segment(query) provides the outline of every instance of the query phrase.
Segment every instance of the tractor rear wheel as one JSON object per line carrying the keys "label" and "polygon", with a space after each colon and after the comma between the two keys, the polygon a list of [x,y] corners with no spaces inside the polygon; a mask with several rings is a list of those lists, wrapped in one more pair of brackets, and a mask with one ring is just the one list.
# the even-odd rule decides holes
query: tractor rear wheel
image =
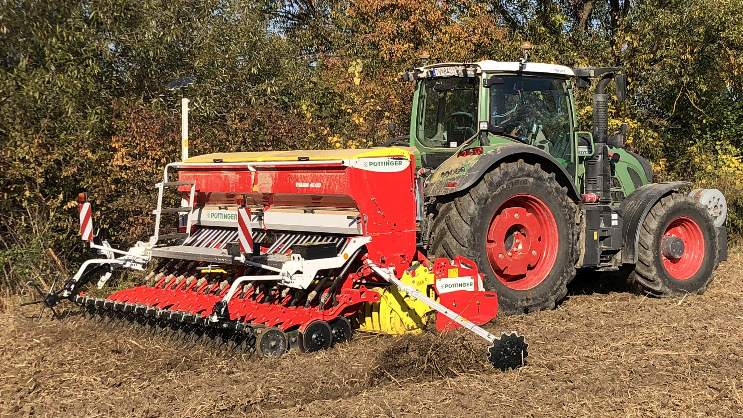
{"label": "tractor rear wheel", "polygon": [[678,194],[673,194],[663,198],[653,206],[644,221],[641,229],[637,251],[638,259],[634,270],[628,278],[630,285],[642,293],[659,297],[703,293],[713,276],[713,272],[718,263],[718,248],[716,228],[705,207],[690,197]]}
{"label": "tractor rear wheel", "polygon": [[532,165],[521,161],[504,164],[489,172],[466,193],[438,205],[438,212],[432,225],[431,254],[451,258],[462,255],[476,262],[485,279],[485,288],[498,293],[499,312],[515,314],[553,308],[567,293],[567,283],[575,276],[576,246],[576,205],[567,197],[567,190],[559,185],[553,174],[545,172],[538,164]]}

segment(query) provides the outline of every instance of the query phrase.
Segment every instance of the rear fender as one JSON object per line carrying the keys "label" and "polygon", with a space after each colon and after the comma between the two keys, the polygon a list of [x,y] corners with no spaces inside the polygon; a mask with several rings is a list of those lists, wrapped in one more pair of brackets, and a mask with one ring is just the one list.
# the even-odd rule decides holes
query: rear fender
{"label": "rear fender", "polygon": [[690,182],[677,182],[653,183],[638,188],[628,196],[621,204],[620,208],[623,218],[623,239],[622,262],[632,264],[637,263],[637,250],[639,242],[639,234],[644,220],[651,209],[661,198],[679,189],[691,186]]}
{"label": "rear fender", "polygon": [[520,158],[531,163],[540,163],[546,171],[555,173],[558,182],[563,186],[568,188],[568,193],[573,200],[578,201],[579,192],[570,174],[553,156],[535,147],[523,144],[506,144],[479,155],[470,155],[462,157],[455,154],[438,167],[432,176],[427,180],[424,190],[424,195],[434,197],[451,194],[466,190],[475,184],[489,171],[502,162],[514,161]]}

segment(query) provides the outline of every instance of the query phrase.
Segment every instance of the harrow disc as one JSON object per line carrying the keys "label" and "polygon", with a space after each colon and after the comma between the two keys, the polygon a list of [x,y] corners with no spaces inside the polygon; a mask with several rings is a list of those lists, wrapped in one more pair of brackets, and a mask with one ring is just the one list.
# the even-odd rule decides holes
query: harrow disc
{"label": "harrow disc", "polygon": [[100,322],[104,327],[115,327],[128,329],[141,332],[145,335],[158,336],[174,342],[181,341],[186,344],[196,343],[217,349],[231,351],[241,351],[249,354],[254,352],[256,348],[256,342],[255,329],[247,324],[232,321],[214,322],[205,317],[187,312],[170,311],[137,304],[133,304],[93,298],[82,296],[75,296],[72,301],[80,305],[84,317]]}
{"label": "harrow disc", "polygon": [[496,368],[505,371],[522,367],[525,363],[525,359],[528,355],[528,345],[525,341],[525,336],[519,336],[515,333],[502,333],[500,338],[494,341],[492,346],[488,350],[488,361]]}

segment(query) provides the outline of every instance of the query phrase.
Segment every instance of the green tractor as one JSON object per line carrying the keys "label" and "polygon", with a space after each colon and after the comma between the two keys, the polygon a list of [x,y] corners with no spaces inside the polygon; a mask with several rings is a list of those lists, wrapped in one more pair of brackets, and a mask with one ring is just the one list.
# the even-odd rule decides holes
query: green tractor
{"label": "green tractor", "polygon": [[[577,268],[603,272],[617,270],[631,264],[630,286],[643,293],[660,297],[704,292],[719,262],[727,259],[726,202],[721,192],[713,188],[682,192],[692,185],[687,182],[653,183],[651,164],[644,158],[623,148],[627,125],[611,136],[608,131],[608,85],[613,82],[619,102],[626,97],[626,77],[620,67],[570,69],[564,66],[528,62],[527,48],[519,62],[444,63],[424,66],[403,73],[402,80],[415,82],[410,134],[392,139],[385,145],[403,147],[415,154],[419,176],[419,246],[430,256],[454,258],[458,254],[474,260],[484,274],[486,288],[497,292],[501,312],[520,313],[552,308],[566,295],[568,283],[575,277]],[[593,132],[580,131],[577,124],[574,88],[588,88],[596,84],[593,99]]]}

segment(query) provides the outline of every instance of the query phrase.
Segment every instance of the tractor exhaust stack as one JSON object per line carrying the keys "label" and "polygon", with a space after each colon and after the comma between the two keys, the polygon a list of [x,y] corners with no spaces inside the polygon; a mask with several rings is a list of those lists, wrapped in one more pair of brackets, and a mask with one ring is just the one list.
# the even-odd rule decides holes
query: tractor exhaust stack
{"label": "tractor exhaust stack", "polygon": [[593,167],[593,173],[589,173],[587,185],[592,185],[596,189],[591,191],[599,196],[599,203],[611,203],[610,186],[610,166],[608,163],[608,148],[607,144],[608,134],[608,96],[605,92],[606,85],[612,80],[614,74],[608,74],[603,76],[599,82],[595,93],[593,97],[593,135],[596,148],[595,153],[588,164],[589,170]]}
{"label": "tractor exhaust stack", "polygon": [[[595,147],[594,154],[586,163],[585,193],[598,195],[598,203],[603,204],[611,203],[611,191],[610,187],[611,171],[609,162],[608,141],[608,96],[605,91],[607,86],[623,68],[617,67],[608,67],[600,68],[588,67],[574,70],[576,76],[580,78],[584,85],[590,85],[590,80],[594,78],[600,78],[593,96],[593,136]],[[623,82],[618,84],[618,90],[623,90],[617,95],[624,99],[624,89],[627,85]]]}

